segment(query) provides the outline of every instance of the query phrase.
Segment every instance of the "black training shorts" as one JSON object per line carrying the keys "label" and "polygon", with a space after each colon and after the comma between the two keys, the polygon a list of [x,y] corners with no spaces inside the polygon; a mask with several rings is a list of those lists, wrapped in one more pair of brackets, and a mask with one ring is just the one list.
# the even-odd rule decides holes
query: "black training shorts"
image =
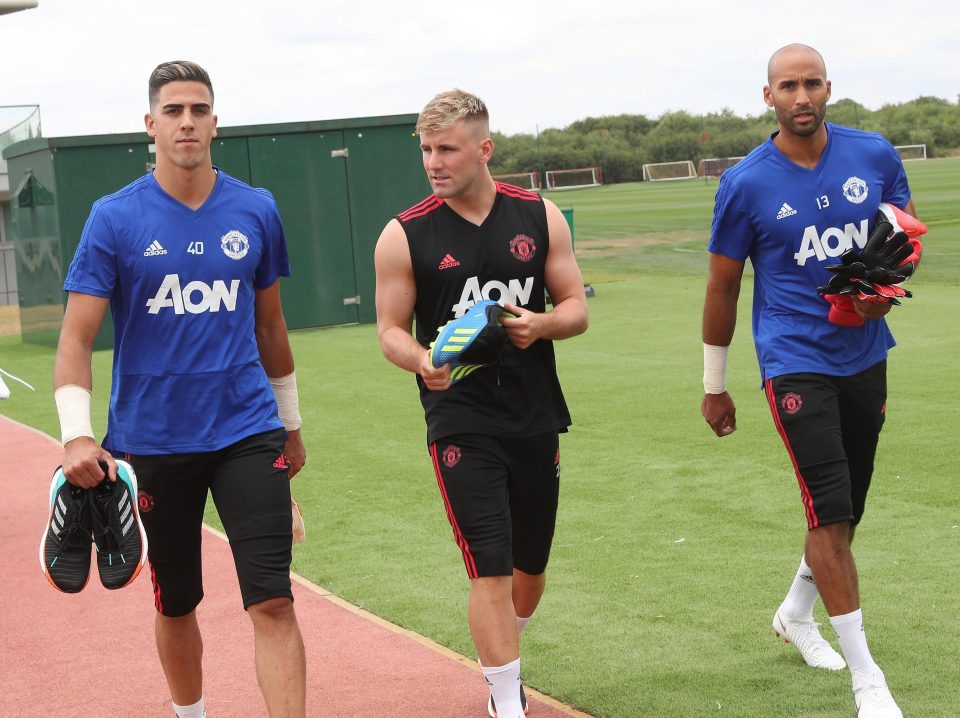
{"label": "black training shorts", "polygon": [[514,568],[532,575],[543,573],[547,564],[554,533],[558,501],[560,469],[558,433],[550,433],[533,437],[516,439],[469,434],[446,437],[430,444],[429,448],[447,515],[470,578],[512,575]]}
{"label": "black training shorts", "polygon": [[874,457],[880,432],[884,423],[886,407],[886,360],[858,374],[844,377],[810,373],[782,375],[764,383],[774,420],[795,468],[809,530],[826,524],[850,521],[855,526],[862,517],[873,470]]}
{"label": "black training shorts", "polygon": [[283,455],[286,438],[285,430],[280,429],[251,436],[218,451],[169,455],[133,455],[127,457],[138,477],[140,515],[148,537],[148,550],[157,612],[174,617],[189,614],[203,598],[201,567],[201,527],[208,488],[212,496],[230,542],[238,576],[244,608],[272,598],[292,597],[290,577],[292,525],[289,479],[289,463]]}

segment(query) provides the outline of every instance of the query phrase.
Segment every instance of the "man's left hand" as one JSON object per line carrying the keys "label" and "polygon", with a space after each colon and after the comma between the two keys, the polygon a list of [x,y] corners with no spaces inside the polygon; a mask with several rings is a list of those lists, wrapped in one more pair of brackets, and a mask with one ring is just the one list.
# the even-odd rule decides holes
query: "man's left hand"
{"label": "man's left hand", "polygon": [[503,307],[510,315],[503,316],[499,323],[506,329],[509,341],[519,349],[525,349],[532,345],[540,336],[540,329],[542,317],[539,313],[528,310],[506,302]]}
{"label": "man's left hand", "polygon": [[858,315],[867,320],[881,318],[890,312],[893,305],[888,301],[884,301],[880,302],[861,299],[858,297],[853,297],[853,306],[854,310]]}
{"label": "man's left hand", "polygon": [[289,478],[292,479],[302,468],[305,464],[306,458],[305,448],[301,436],[301,431],[297,429],[287,431],[287,439],[284,450],[284,454],[290,463]]}

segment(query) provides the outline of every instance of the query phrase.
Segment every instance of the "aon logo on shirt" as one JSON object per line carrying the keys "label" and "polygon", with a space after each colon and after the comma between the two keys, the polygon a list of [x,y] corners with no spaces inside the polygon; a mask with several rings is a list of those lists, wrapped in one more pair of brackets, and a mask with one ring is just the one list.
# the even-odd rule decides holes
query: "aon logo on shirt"
{"label": "aon logo on shirt", "polygon": [[825,229],[822,234],[818,233],[816,226],[811,225],[805,229],[799,250],[794,256],[798,266],[804,266],[808,258],[815,257],[820,261],[837,257],[845,251],[852,248],[855,244],[858,248],[862,248],[868,240],[868,222],[865,218],[860,223],[859,227],[852,223],[847,223],[843,229],[832,227]]}
{"label": "aon logo on shirt", "polygon": [[163,308],[173,308],[175,314],[214,312],[219,312],[222,305],[229,312],[235,311],[240,280],[231,280],[229,289],[223,280],[215,280],[212,287],[201,281],[192,281],[181,288],[179,274],[170,274],[165,276],[163,281],[155,296],[146,302],[150,314],[158,314]]}
{"label": "aon logo on shirt", "polygon": [[489,281],[481,287],[478,278],[475,276],[468,279],[465,284],[459,302],[453,308],[455,318],[461,317],[476,303],[483,300],[490,300],[518,305],[526,304],[529,300],[533,289],[534,280],[533,276],[525,278],[522,284],[520,279],[510,279],[508,284],[494,280]]}

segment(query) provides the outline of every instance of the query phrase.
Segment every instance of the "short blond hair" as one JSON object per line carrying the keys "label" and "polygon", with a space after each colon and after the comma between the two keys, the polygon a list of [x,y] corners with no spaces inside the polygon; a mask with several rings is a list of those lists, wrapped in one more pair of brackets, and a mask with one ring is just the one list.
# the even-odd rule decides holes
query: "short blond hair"
{"label": "short blond hair", "polygon": [[488,133],[489,119],[488,111],[485,104],[479,97],[459,89],[455,88],[440,93],[430,100],[420,113],[416,126],[417,135],[426,132],[434,132],[448,128],[461,120],[482,122],[484,131]]}

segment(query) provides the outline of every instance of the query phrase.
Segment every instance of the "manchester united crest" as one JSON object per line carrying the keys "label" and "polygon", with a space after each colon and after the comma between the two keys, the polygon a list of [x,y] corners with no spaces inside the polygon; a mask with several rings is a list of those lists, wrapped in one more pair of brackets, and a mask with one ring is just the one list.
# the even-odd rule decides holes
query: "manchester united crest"
{"label": "manchester united crest", "polygon": [[235,260],[239,260],[246,256],[249,250],[249,239],[238,230],[231,230],[221,237],[221,247],[225,255]]}
{"label": "manchester united crest", "polygon": [[528,236],[523,234],[519,234],[511,240],[509,246],[512,255],[518,260],[524,262],[528,262],[535,256],[536,250],[536,246],[534,240]]}
{"label": "manchester united crest", "polygon": [[455,445],[449,445],[443,450],[442,458],[444,465],[448,468],[453,468],[459,461],[461,457],[461,450]]}
{"label": "manchester united crest", "polygon": [[852,176],[845,181],[842,187],[842,191],[845,198],[850,202],[856,204],[861,204],[866,200],[869,193],[868,186],[866,182],[858,177]]}
{"label": "manchester united crest", "polygon": [[138,491],[138,508],[141,513],[149,513],[154,507],[154,497],[142,489]]}
{"label": "manchester united crest", "polygon": [[789,392],[781,399],[781,405],[786,413],[792,415],[797,413],[802,406],[802,399],[800,395],[793,392]]}

